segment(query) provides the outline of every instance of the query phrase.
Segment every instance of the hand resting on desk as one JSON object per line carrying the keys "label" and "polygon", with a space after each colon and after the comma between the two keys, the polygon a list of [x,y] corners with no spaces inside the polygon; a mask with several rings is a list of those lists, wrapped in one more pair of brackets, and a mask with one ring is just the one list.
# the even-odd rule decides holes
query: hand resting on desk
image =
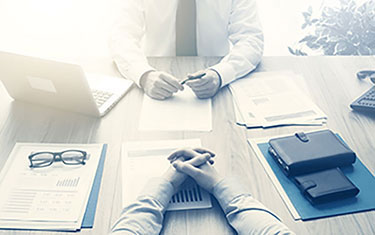
{"label": "hand resting on desk", "polygon": [[[146,94],[150,97],[154,99],[162,100],[166,99],[170,97],[175,93],[184,89],[183,85],[179,82],[177,78],[165,72],[159,71],[148,71],[141,77],[140,84]],[[202,99],[211,98],[217,93],[221,86],[221,80],[220,76],[216,71],[208,69],[209,70],[200,71],[190,74],[186,77],[190,78],[195,77],[203,74],[204,72],[204,76],[200,78],[187,81],[186,85],[190,87],[198,98]]]}
{"label": "hand resting on desk", "polygon": [[[186,164],[189,168],[192,167],[200,167],[205,165],[209,165],[215,163],[212,159],[215,155],[211,152],[207,150],[199,149],[203,151],[198,152],[193,149],[185,149],[174,152],[171,156],[167,159],[174,163],[172,164],[183,164],[183,169]],[[188,175],[182,171],[176,171],[176,167],[171,167],[164,173],[163,178],[170,182],[174,187],[177,192],[178,187],[185,181]]]}
{"label": "hand resting on desk", "polygon": [[178,188],[188,176],[192,176],[199,185],[209,191],[215,196],[223,210],[230,225],[235,229],[238,234],[272,234],[287,235],[295,234],[279,221],[279,220],[273,213],[252,197],[236,179],[224,178],[219,175],[212,165],[215,154],[208,150],[200,148],[193,149],[184,149],[178,150],[171,154],[168,158],[172,165],[163,176],[152,180],[146,185],[145,190],[139,196],[135,202],[130,204],[123,209],[120,217],[114,225],[112,229],[112,234],[130,235],[137,234],[159,234],[163,226],[164,214],[168,206],[169,201]]}
{"label": "hand resting on desk", "polygon": [[151,71],[147,72],[141,77],[140,84],[146,94],[150,97],[156,99],[163,100],[172,96],[172,95],[180,90],[182,91],[184,88],[175,77],[165,72],[159,71]]}
{"label": "hand resting on desk", "polygon": [[[216,156],[211,151],[204,149],[198,148],[200,149],[185,149],[179,150],[170,155],[168,159],[176,170],[181,174],[187,175],[193,178],[200,186],[206,190],[211,193],[215,185],[224,178],[220,175],[218,173],[212,165],[213,162],[209,162],[210,158]],[[203,161],[204,157],[206,157],[207,161]]]}
{"label": "hand resting on desk", "polygon": [[211,69],[206,69],[208,70],[201,71],[191,74],[188,75],[188,79],[190,77],[195,77],[199,75],[200,74],[205,73],[206,75],[199,79],[196,79],[188,81],[186,83],[193,91],[198,98],[203,99],[210,98],[216,95],[221,86],[221,79],[218,73],[215,71]]}

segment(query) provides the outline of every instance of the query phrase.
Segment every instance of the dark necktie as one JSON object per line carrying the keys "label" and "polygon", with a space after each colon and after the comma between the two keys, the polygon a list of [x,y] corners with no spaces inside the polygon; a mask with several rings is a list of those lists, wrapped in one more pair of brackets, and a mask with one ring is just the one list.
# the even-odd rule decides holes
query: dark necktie
{"label": "dark necktie", "polygon": [[177,9],[176,18],[176,56],[197,56],[196,35],[196,4],[195,0],[179,0]]}

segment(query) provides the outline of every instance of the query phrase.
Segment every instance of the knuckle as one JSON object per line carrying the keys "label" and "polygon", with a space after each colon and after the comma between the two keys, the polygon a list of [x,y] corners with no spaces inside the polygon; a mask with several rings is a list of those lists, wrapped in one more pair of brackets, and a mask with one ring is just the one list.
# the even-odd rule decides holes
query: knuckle
{"label": "knuckle", "polygon": [[188,168],[186,164],[179,164],[181,170],[184,171],[188,170]]}
{"label": "knuckle", "polygon": [[193,171],[192,170],[191,175],[193,178],[198,178],[199,176],[199,172],[195,171]]}
{"label": "knuckle", "polygon": [[154,81],[154,86],[160,88],[163,86],[163,82],[159,79],[158,79]]}
{"label": "knuckle", "polygon": [[157,87],[153,87],[150,89],[150,93],[152,93],[154,95],[158,95],[159,88]]}

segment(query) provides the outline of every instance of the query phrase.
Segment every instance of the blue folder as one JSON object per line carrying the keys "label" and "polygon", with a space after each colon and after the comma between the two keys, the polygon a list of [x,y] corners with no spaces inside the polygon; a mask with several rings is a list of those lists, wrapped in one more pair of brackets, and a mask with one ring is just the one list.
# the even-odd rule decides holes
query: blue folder
{"label": "blue folder", "polygon": [[342,167],[340,168],[346,176],[360,189],[360,193],[356,197],[314,206],[305,198],[293,181],[286,176],[276,162],[268,152],[269,144],[267,143],[259,143],[258,147],[275,174],[290,200],[301,217],[302,220],[308,220],[345,214],[365,211],[374,210],[375,208],[375,178],[362,163],[358,157],[356,161],[352,166]]}
{"label": "blue folder", "polygon": [[104,144],[102,150],[98,166],[91,191],[83,220],[81,228],[93,228],[94,221],[98,198],[101,182],[103,171],[105,158],[106,156],[107,144]]}

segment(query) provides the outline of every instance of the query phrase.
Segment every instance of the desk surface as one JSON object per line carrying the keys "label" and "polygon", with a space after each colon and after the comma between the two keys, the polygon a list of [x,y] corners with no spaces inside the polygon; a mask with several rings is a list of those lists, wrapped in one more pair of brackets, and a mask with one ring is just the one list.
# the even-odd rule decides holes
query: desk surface
{"label": "desk surface", "polygon": [[[252,151],[246,142],[246,138],[261,137],[289,133],[302,130],[312,130],[319,127],[285,127],[247,130],[236,125],[229,88],[224,88],[213,100],[213,132],[141,132],[137,130],[143,94],[140,89],[134,87],[118,105],[107,115],[101,119],[97,119],[89,117],[11,101],[5,90],[0,83],[0,170],[4,165],[8,156],[16,142],[93,143],[108,143],[109,147],[106,159],[95,222],[93,230],[83,230],[81,234],[106,234],[121,212],[121,186],[120,151],[122,143],[133,140],[149,140],[201,138],[203,145],[217,152],[216,167],[224,175],[235,175],[240,177],[255,197],[273,211],[293,230],[298,234],[375,234],[375,211],[334,217],[305,222],[295,222]],[[328,116],[327,127],[339,132],[358,155],[371,172],[375,172],[375,159],[373,155],[375,151],[375,117],[366,116],[351,111],[349,103],[371,87],[370,81],[358,81],[354,75],[358,70],[374,68],[375,57],[265,57],[256,71],[268,71],[291,70],[296,73],[302,74],[311,94],[312,99]],[[166,213],[163,234],[231,234],[234,232],[227,223],[223,213],[215,200],[213,209]],[[220,58],[182,58],[150,58],[150,63],[157,68],[170,72],[181,78],[187,73],[215,64]],[[96,70],[103,66],[102,72],[116,74],[114,67],[107,62],[98,66]],[[14,231],[12,234],[39,234],[42,232]],[[8,230],[0,230],[0,234],[10,234]],[[49,231],[42,234],[54,234]]]}

